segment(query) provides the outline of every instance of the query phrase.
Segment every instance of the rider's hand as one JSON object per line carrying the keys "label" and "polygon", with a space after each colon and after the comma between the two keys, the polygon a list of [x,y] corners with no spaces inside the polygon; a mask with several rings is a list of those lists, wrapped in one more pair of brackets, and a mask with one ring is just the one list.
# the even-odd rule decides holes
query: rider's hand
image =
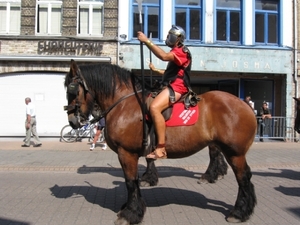
{"label": "rider's hand", "polygon": [[155,68],[152,62],[149,63],[149,67],[153,72],[155,69]]}
{"label": "rider's hand", "polygon": [[147,37],[143,32],[139,31],[138,30],[137,35],[138,40],[139,40],[144,43],[149,40],[148,39]]}

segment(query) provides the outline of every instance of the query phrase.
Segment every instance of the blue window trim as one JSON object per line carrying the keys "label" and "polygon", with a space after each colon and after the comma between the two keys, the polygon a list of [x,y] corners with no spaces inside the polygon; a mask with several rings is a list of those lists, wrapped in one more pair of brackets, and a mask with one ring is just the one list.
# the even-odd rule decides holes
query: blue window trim
{"label": "blue window trim", "polygon": [[[282,44],[283,35],[281,31],[282,31],[282,18],[281,18],[283,7],[282,8],[283,1],[279,0],[278,5],[278,9],[277,11],[269,10],[259,10],[255,9],[255,4],[254,7],[254,16],[253,20],[254,28],[256,23],[255,18],[257,13],[259,14],[263,14],[264,16],[264,42],[256,42],[255,37],[255,27],[254,30],[254,41],[255,45],[277,46],[279,47],[283,45]],[[278,37],[277,43],[269,43],[268,40],[268,15],[277,15],[277,39]]]}
{"label": "blue window trim", "polygon": [[[142,3],[142,15],[144,12],[144,15],[142,19],[142,29],[143,33],[147,34],[148,32],[148,12],[149,8],[154,7],[158,7],[159,14],[159,18],[161,18],[162,13],[161,4],[161,0],[159,0],[157,4],[151,3]],[[130,3],[130,26],[129,25],[130,30],[133,30],[133,17],[134,7],[138,8],[138,4],[135,0],[131,0]],[[159,19],[158,30],[158,38],[154,38],[151,40],[156,41],[162,40],[161,39],[161,34],[162,36],[161,27],[161,19]],[[137,38],[131,34],[133,33],[130,33],[129,39],[133,40]]]}
{"label": "blue window trim", "polygon": [[[204,41],[206,26],[205,22],[206,17],[203,17],[206,6],[206,1],[202,0],[202,9],[201,32],[201,41],[193,40],[188,40],[184,43],[189,46],[194,46],[217,47],[226,48],[230,47],[235,48],[258,49],[275,49],[290,50],[292,47],[283,46],[282,42],[283,38],[282,30],[283,26],[283,22],[282,18],[283,12],[283,1],[279,0],[278,18],[279,22],[278,34],[279,34],[278,40],[279,44],[270,44],[266,45],[261,43],[255,43],[255,0],[252,1],[253,7],[252,13],[253,15],[252,31],[253,29],[252,35],[253,45],[245,45],[245,17],[244,13],[246,9],[244,2],[249,0],[241,0],[241,7],[240,11],[241,15],[240,22],[241,29],[240,36],[241,34],[240,42],[231,42],[227,43],[226,41],[216,41],[216,16],[214,16],[214,32],[213,37],[214,43],[204,43]],[[134,37],[133,37],[131,32],[133,29],[133,5],[137,5],[136,0],[129,0],[129,16],[130,14],[129,21],[129,40],[126,44],[136,44],[140,42]],[[158,32],[159,32],[159,38],[153,38],[153,42],[159,45],[164,45],[163,41],[165,37],[163,37],[162,24],[164,21],[161,18],[160,21]],[[159,12],[160,18],[164,15],[163,12],[162,4],[161,4],[163,0],[159,0]],[[173,12],[172,19],[172,23],[175,24],[175,15]],[[216,15],[216,0],[214,3],[214,15]],[[175,0],[173,0],[173,9],[175,13]],[[144,25],[146,21],[143,20]],[[153,5],[152,3],[148,5]]]}
{"label": "blue window trim", "polygon": [[[244,30],[244,20],[243,11],[244,7],[243,0],[241,0],[240,7],[240,8],[219,7],[217,7],[217,3],[218,2],[214,1],[214,36],[213,36],[215,44],[216,43],[229,44],[242,45],[244,41],[244,36],[243,38]],[[230,16],[230,12],[239,12],[240,14],[239,27],[240,25],[240,32],[239,37],[240,41],[230,41],[230,19],[229,21]],[[221,40],[217,40],[217,12],[220,11],[226,12],[227,16],[226,17],[227,21],[226,22],[226,41]]]}
{"label": "blue window trim", "polygon": [[[201,5],[200,6],[196,5],[197,6],[191,5],[175,4],[176,0],[173,0],[173,11],[172,20],[173,24],[176,24],[175,17],[176,8],[177,9],[186,9],[186,31],[185,29],[186,35],[186,42],[201,43],[203,43],[204,31],[204,9],[205,7],[204,2],[206,1],[200,0]],[[191,9],[195,9],[199,10],[200,14],[199,29],[200,35],[200,39],[191,39],[190,36],[190,22],[189,24],[190,18],[190,11]]]}

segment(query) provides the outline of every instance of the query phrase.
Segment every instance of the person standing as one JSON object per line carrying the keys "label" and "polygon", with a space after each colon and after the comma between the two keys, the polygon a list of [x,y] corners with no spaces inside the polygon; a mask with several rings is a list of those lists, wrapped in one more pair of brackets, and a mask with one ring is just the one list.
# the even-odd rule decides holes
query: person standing
{"label": "person standing", "polygon": [[256,115],[257,112],[254,108],[254,103],[251,99],[251,96],[249,95],[247,95],[244,100],[245,103],[249,105]]}
{"label": "person standing", "polygon": [[26,137],[24,140],[24,145],[23,143],[22,147],[29,147],[30,145],[31,135],[31,133],[34,139],[34,143],[33,147],[38,147],[42,145],[42,144],[39,139],[36,128],[36,113],[34,104],[31,102],[31,98],[27,97],[26,99],[25,97],[26,111],[26,116],[25,125],[26,133]]}
{"label": "person standing", "polygon": [[[152,63],[149,64],[150,69],[158,74],[163,76],[162,81],[162,85],[170,87],[168,88],[164,88],[154,99],[150,106],[150,111],[157,137],[157,143],[155,151],[154,151],[146,156],[147,158],[156,159],[163,159],[167,158],[167,153],[165,149],[165,131],[166,129],[165,122],[162,111],[178,100],[179,100],[182,95],[188,93],[190,86],[190,75],[192,58],[189,50],[183,43],[185,39],[185,31],[179,26],[173,25],[169,31],[165,43],[166,45],[171,48],[170,52],[166,52],[161,48],[150,41],[143,32],[139,31],[137,35],[138,40],[146,45],[151,52],[162,61],[169,61],[166,70],[156,69]],[[172,88],[175,93],[175,99],[170,99],[169,89]]]}
{"label": "person standing", "polygon": [[[91,150],[95,149],[95,145],[98,140],[100,136],[100,135],[105,127],[105,120],[103,116],[99,121],[96,128],[97,130],[95,135],[94,138],[93,142],[90,147],[90,151],[93,151]],[[105,138],[103,142],[102,150],[106,150],[107,146],[107,143],[106,145]]]}
{"label": "person standing", "polygon": [[260,110],[260,114],[261,118],[259,121],[260,125],[260,141],[263,142],[264,140],[263,141],[264,130],[266,122],[267,119],[271,119],[272,118],[270,110],[268,107],[267,102],[263,102],[262,106]]}

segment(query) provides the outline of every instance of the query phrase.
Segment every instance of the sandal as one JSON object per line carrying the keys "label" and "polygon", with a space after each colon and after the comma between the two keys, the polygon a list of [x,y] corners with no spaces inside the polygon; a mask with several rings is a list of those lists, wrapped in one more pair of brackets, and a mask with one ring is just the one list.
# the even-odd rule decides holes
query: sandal
{"label": "sandal", "polygon": [[156,150],[152,152],[146,156],[146,158],[155,159],[153,160],[160,159],[166,159],[167,157],[167,153],[165,149],[165,144],[158,144],[156,149],[154,149]]}

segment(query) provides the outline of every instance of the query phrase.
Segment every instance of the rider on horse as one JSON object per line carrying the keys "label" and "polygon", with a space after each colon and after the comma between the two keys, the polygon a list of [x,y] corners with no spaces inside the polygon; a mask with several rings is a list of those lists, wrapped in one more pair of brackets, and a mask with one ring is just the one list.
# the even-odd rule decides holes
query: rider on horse
{"label": "rider on horse", "polygon": [[[155,54],[161,60],[169,62],[165,70],[156,69],[152,63],[149,64],[150,69],[163,76],[162,83],[165,87],[154,99],[150,106],[150,113],[154,124],[157,137],[157,145],[155,151],[154,151],[146,156],[147,158],[158,159],[163,159],[168,157],[165,148],[165,131],[166,129],[165,120],[161,112],[172,104],[179,100],[182,96],[190,91],[190,81],[191,61],[192,61],[190,52],[187,47],[183,44],[185,37],[185,31],[181,27],[173,25],[168,34],[165,42],[167,46],[171,48],[171,52],[166,52],[158,46],[154,44],[140,31],[138,32],[137,37],[141,42],[145,43],[149,50]],[[170,95],[170,87],[175,93],[175,97]]]}

